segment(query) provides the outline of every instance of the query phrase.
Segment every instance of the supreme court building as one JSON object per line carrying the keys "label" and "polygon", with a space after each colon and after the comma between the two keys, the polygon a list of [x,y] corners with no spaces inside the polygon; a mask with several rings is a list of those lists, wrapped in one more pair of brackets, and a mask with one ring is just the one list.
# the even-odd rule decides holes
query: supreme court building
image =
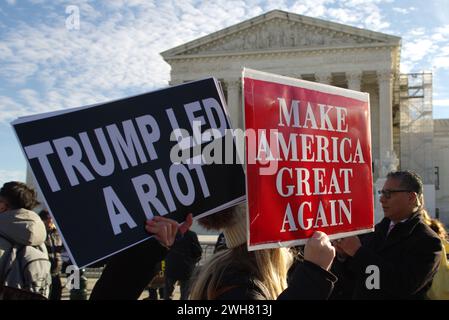
{"label": "supreme court building", "polygon": [[[441,213],[449,214],[449,195],[435,190],[435,179],[440,181],[449,179],[449,166],[437,166],[433,141],[434,133],[432,114],[432,74],[400,75],[401,37],[394,36],[282,11],[274,10],[163,52],[162,57],[171,67],[171,85],[213,76],[220,80],[225,94],[233,127],[243,128],[241,74],[244,67],[370,93],[373,172],[374,181],[380,181],[378,187],[383,185],[382,179],[388,171],[398,168],[414,170],[423,176],[426,187],[426,203],[430,213],[439,208]],[[437,177],[435,172],[439,168]]]}
{"label": "supreme court building", "polygon": [[[220,80],[225,94],[233,128],[243,128],[241,74],[244,67],[369,93],[370,97],[373,171],[375,189],[381,188],[387,172],[398,168],[414,170],[422,176],[425,184],[426,207],[431,215],[438,217],[449,226],[449,139],[449,119],[432,120],[432,77],[431,73],[400,74],[401,37],[394,36],[282,11],[274,10],[160,53],[171,68],[171,86],[213,76]],[[29,166],[27,172],[27,183],[34,185]],[[376,222],[382,217],[381,208],[376,205]],[[376,196],[374,204],[379,204]]]}

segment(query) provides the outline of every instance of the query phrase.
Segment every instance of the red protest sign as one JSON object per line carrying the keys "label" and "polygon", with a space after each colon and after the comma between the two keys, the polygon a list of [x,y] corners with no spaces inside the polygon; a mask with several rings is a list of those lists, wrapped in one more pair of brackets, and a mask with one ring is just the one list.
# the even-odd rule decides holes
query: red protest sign
{"label": "red protest sign", "polygon": [[373,231],[374,221],[369,99],[368,94],[311,82],[245,69],[243,73],[244,110],[247,142],[246,149],[247,171],[247,193],[249,213],[249,240],[248,245],[250,250],[303,244],[316,231],[326,232],[331,239]]}

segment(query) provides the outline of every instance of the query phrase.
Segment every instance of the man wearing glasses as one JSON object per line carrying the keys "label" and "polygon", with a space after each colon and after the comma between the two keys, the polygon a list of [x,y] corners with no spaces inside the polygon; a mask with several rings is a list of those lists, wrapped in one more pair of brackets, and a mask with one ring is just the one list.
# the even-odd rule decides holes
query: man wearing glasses
{"label": "man wearing glasses", "polygon": [[[424,208],[423,185],[421,178],[415,173],[408,171],[389,172],[386,182],[380,192],[380,200],[384,213],[384,219],[375,226],[375,231],[361,238],[355,236],[337,240],[334,244],[340,256],[340,264],[344,259],[343,266],[336,266],[343,284],[350,287],[340,288],[349,292],[352,299],[424,299],[439,265],[441,252],[441,243],[436,233],[432,231],[426,222],[430,218]],[[338,299],[338,291],[335,296]]]}

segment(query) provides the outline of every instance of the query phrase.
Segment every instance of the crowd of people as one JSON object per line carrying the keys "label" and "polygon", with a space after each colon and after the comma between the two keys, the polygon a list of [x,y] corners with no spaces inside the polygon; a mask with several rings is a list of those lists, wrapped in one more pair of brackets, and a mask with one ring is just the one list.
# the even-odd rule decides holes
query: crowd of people
{"label": "crowd of people", "polygon": [[[380,194],[380,200],[385,216],[375,227],[374,232],[359,236],[353,236],[331,241],[325,233],[316,231],[303,247],[267,249],[248,251],[247,246],[247,219],[246,204],[240,204],[217,213],[198,219],[198,223],[206,229],[221,232],[214,252],[200,265],[202,250],[196,234],[189,229],[192,224],[192,214],[188,215],[182,224],[168,218],[157,216],[146,222],[146,231],[155,236],[109,258],[90,295],[90,300],[121,299],[134,300],[139,298],[146,289],[150,290],[150,296],[157,300],[154,290],[163,286],[162,299],[172,299],[175,283],[180,285],[180,300],[208,300],[365,299],[427,299],[435,277],[444,259],[443,246],[447,241],[447,233],[442,223],[430,217],[425,209],[422,179],[416,174],[409,171],[390,172]],[[57,300],[61,298],[62,241],[48,211],[42,210],[39,215],[31,210],[37,205],[36,192],[21,182],[8,182],[0,190],[0,299],[18,299],[22,297],[17,291],[28,291],[32,295]],[[41,282],[33,287],[10,277],[14,259],[20,259],[21,247],[32,247],[48,257],[48,266],[42,263],[34,267],[43,274],[46,270],[50,277],[42,277]],[[377,281],[367,285],[373,274],[370,270],[378,271]],[[164,275],[158,286],[154,287],[155,279]]]}

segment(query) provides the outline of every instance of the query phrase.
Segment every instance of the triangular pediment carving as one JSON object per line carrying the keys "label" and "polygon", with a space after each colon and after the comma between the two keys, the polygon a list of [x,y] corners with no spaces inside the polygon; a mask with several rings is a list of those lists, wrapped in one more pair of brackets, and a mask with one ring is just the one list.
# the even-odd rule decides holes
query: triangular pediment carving
{"label": "triangular pediment carving", "polygon": [[244,32],[233,34],[192,49],[185,51],[184,54],[199,54],[223,52],[234,52],[252,50],[267,50],[315,47],[330,47],[334,46],[366,44],[376,42],[380,42],[373,39],[357,36],[350,35],[323,28],[312,27],[299,23],[293,23],[276,19],[260,25],[250,28]]}
{"label": "triangular pediment carving", "polygon": [[205,55],[210,54],[246,52],[274,50],[305,49],[310,48],[329,48],[347,46],[358,46],[378,44],[400,43],[400,38],[370,31],[285,12],[276,10],[266,14],[246,21],[183,45],[161,53],[166,58],[177,56]]}

